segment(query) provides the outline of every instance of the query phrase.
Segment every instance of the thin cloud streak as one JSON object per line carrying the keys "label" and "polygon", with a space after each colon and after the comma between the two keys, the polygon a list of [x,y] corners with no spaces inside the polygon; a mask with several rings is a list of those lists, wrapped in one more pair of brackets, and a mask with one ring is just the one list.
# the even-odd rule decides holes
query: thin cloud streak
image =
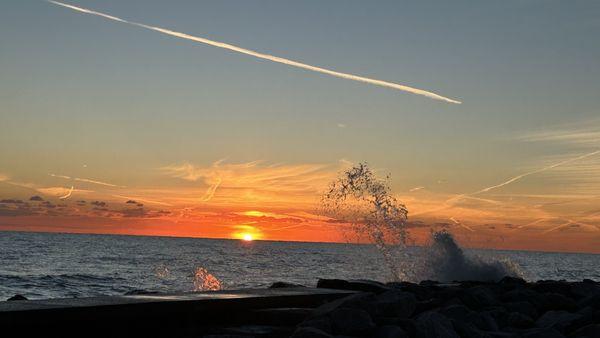
{"label": "thin cloud streak", "polygon": [[47,174],[52,177],[65,179],[88,183],[110,187],[125,188],[124,186],[121,186],[105,182],[94,180],[83,178],[72,177],[63,175],[59,175],[50,173],[51,174]]}
{"label": "thin cloud streak", "polygon": [[596,151],[589,153],[573,158],[556,163],[542,168],[519,175],[499,184],[485,188],[475,192],[467,195],[474,195],[484,193],[507,185],[517,181],[523,178],[534,174],[543,172],[566,164],[587,158],[600,153],[600,150],[596,150]]}
{"label": "thin cloud streak", "polygon": [[74,186],[71,186],[71,187],[67,194],[63,196],[59,197],[59,199],[63,200],[68,199],[72,195],[74,188]]}
{"label": "thin cloud streak", "polygon": [[390,88],[415,94],[450,103],[460,104],[462,102],[448,98],[432,92],[395,83],[335,71],[328,69],[310,65],[284,58],[258,52],[233,45],[166,29],[135,22],[128,21],[117,17],[75,6],[51,0],[46,0],[50,3],[84,13],[99,16],[111,20],[159,32],[168,35],[201,43],[251,56],[262,59],[328,75],[336,77],[375,85]]}

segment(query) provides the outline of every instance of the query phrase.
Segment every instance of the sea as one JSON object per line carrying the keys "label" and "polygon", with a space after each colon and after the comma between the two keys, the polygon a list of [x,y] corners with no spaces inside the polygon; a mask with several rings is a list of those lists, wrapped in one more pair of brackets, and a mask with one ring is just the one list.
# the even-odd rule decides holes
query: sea
{"label": "sea", "polygon": [[[85,297],[105,295],[121,295],[134,292],[182,292],[186,291],[267,287],[277,280],[314,287],[319,278],[368,279],[385,282],[390,280],[391,274],[376,246],[362,244],[289,242],[134,236],[14,232],[0,232],[0,301],[19,294],[31,299],[40,299],[64,297]],[[519,266],[527,280],[553,279],[576,280],[589,279],[600,280],[600,255],[593,254],[487,250],[465,250],[466,255],[494,259],[507,259]],[[420,248],[414,246],[409,257],[419,260]]]}

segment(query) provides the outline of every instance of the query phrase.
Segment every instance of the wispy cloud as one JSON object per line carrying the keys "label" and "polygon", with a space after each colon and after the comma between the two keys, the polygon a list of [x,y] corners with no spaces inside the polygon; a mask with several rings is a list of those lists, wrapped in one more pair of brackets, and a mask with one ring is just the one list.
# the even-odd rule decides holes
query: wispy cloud
{"label": "wispy cloud", "polygon": [[114,184],[91,179],[85,178],[72,177],[64,175],[60,175],[49,173],[51,174],[47,174],[52,177],[59,178],[81,182],[89,183],[99,185],[110,187],[123,188],[125,187]]}
{"label": "wispy cloud", "polygon": [[376,79],[364,77],[323,68],[280,57],[262,53],[225,43],[170,30],[162,28],[125,20],[120,18],[95,11],[55,1],[48,0],[48,2],[83,13],[99,16],[111,20],[132,25],[162,33],[168,35],[205,44],[262,59],[282,64],[345,79],[356,81],[403,91],[450,103],[460,104],[462,102],[428,91],[408,86]]}
{"label": "wispy cloud", "polygon": [[71,186],[71,187],[67,194],[63,196],[60,196],[59,199],[63,200],[68,199],[72,195],[74,188],[74,186]]}
{"label": "wispy cloud", "polygon": [[326,187],[329,182],[344,165],[344,163],[332,164],[270,164],[260,161],[256,161],[240,163],[227,163],[221,160],[207,166],[195,165],[187,163],[167,166],[160,169],[168,176],[194,182],[203,182],[206,190],[201,197],[196,197],[196,201],[212,201],[234,203],[244,201],[248,203],[253,201],[258,202],[283,203],[292,201],[301,202],[316,201],[320,192]]}

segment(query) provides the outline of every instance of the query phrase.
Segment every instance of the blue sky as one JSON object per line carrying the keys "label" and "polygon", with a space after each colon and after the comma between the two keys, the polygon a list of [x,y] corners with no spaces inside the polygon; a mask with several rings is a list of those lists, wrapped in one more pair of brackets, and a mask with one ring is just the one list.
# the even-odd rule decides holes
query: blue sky
{"label": "blue sky", "polygon": [[[426,89],[463,101],[463,105],[453,105],[402,92],[336,78],[265,61],[76,12],[42,1],[6,1],[0,5],[0,173],[18,180],[50,185],[49,171],[101,177],[129,185],[167,185],[156,178],[156,168],[181,163],[208,166],[223,157],[233,164],[261,160],[272,164],[337,163],[341,160],[365,161],[392,175],[396,191],[406,191],[417,186],[433,187],[431,193],[455,194],[478,190],[532,169],[597,149],[596,139],[584,142],[557,140],[556,135],[594,131],[600,127],[599,113],[600,73],[600,3],[593,1],[371,1],[75,1],[69,3],[135,21],[200,36],[323,67]],[[541,175],[507,188],[507,192],[561,195],[581,167],[559,179]],[[594,175],[600,164],[591,157],[590,168],[586,175]],[[7,196],[14,193],[14,187],[3,187]],[[553,132],[554,138],[534,136]]]}

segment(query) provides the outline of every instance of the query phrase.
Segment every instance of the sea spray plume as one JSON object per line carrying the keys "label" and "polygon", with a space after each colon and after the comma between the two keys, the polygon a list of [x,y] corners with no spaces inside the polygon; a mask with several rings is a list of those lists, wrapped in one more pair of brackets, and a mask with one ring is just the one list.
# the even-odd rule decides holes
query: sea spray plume
{"label": "sea spray plume", "polygon": [[336,77],[375,85],[403,91],[450,103],[460,104],[462,102],[445,97],[435,93],[424,90],[386,81],[364,77],[314,66],[284,58],[258,52],[233,45],[187,34],[166,29],[126,20],[99,12],[51,0],[46,0],[50,3],[84,13],[99,16],[111,20],[159,32],[168,35],[201,43],[229,50],[254,57],[303,69],[329,75]]}
{"label": "sea spray plume", "polygon": [[194,287],[194,291],[217,291],[222,289],[222,284],[220,280],[210,273],[206,269],[202,267],[198,267],[194,272],[193,281]]}
{"label": "sea spray plume", "polygon": [[466,280],[497,280],[505,276],[521,276],[518,267],[510,262],[504,262],[496,259],[486,260],[482,258],[467,256],[455,241],[451,234],[445,231],[432,232],[430,245],[420,248],[418,253],[415,248],[407,248],[408,234],[406,229],[408,210],[391,195],[388,183],[389,177],[384,180],[378,179],[366,163],[361,163],[343,172],[332,184],[322,198],[323,213],[337,221],[350,224],[354,232],[359,236],[369,238],[378,248],[396,280],[420,281],[426,279],[443,281]]}
{"label": "sea spray plume", "polygon": [[495,260],[487,260],[477,257],[470,257],[465,254],[449,232],[443,230],[432,233],[432,242],[430,246],[425,249],[425,264],[422,268],[422,279],[434,280],[447,282],[452,281],[477,280],[478,281],[497,281],[506,276],[520,277],[523,275],[518,266],[510,261]]}
{"label": "sea spray plume", "polygon": [[378,179],[366,163],[360,163],[340,174],[339,178],[332,183],[322,199],[323,214],[339,221],[351,224],[353,230],[360,236],[366,236],[373,242],[382,253],[385,261],[389,267],[393,277],[397,280],[405,280],[409,278],[407,274],[410,269],[403,265],[410,260],[402,259],[406,252],[405,247],[407,239],[406,227],[407,213],[406,207],[390,194],[390,190],[386,180]]}

